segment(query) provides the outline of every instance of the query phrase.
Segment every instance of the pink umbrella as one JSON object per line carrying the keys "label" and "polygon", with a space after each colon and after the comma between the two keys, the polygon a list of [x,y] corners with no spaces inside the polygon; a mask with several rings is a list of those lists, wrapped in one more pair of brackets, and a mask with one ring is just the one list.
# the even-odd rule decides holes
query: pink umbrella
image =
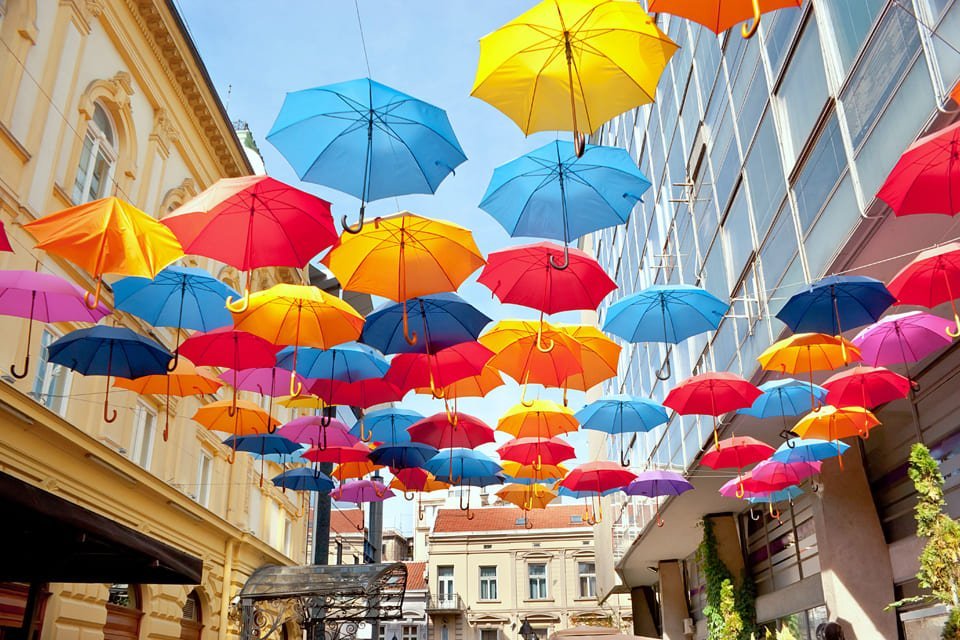
{"label": "pink umbrella", "polygon": [[[287,370],[274,367],[262,367],[237,370],[229,369],[220,374],[219,378],[229,385],[238,390],[253,392],[269,397],[268,414],[272,414],[273,397],[288,395],[290,384],[306,386],[308,380]],[[291,374],[294,378],[294,383],[290,382]]]}
{"label": "pink umbrella", "polygon": [[907,313],[890,315],[864,329],[853,339],[853,343],[860,349],[863,361],[874,366],[888,366],[894,364],[906,364],[920,361],[935,352],[952,344],[952,340],[945,331],[952,323],[942,318],[925,312],[913,311]]}
{"label": "pink umbrella", "polygon": [[798,462],[786,463],[770,460],[766,460],[758,464],[751,472],[752,479],[762,484],[776,486],[778,490],[787,486],[797,485],[812,476],[820,473],[821,462]]}
{"label": "pink umbrella", "polygon": [[722,486],[719,492],[722,496],[730,498],[743,499],[761,496],[773,491],[781,490],[792,484],[774,483],[776,484],[763,482],[753,477],[751,472],[747,472],[740,477],[731,479]]}
{"label": "pink umbrella", "polygon": [[342,502],[350,502],[358,504],[366,502],[380,502],[395,496],[394,492],[381,482],[373,480],[358,480],[342,484],[338,488],[331,492],[331,499]]}
{"label": "pink umbrella", "polygon": [[329,446],[345,446],[350,447],[356,444],[359,440],[356,436],[350,434],[347,426],[339,420],[326,418],[319,416],[303,416],[287,423],[277,430],[278,434],[294,442],[311,445],[320,448],[325,448]]}

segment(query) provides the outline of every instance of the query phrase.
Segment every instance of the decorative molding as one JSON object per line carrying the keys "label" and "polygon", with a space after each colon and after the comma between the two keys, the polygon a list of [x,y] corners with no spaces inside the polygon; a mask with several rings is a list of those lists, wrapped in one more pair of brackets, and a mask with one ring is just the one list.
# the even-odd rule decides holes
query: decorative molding
{"label": "decorative molding", "polygon": [[24,164],[28,163],[31,158],[31,155],[25,146],[20,142],[9,128],[0,121],[0,138],[13,152],[20,160]]}
{"label": "decorative molding", "polygon": [[[112,78],[90,81],[78,103],[78,108],[84,124],[93,117],[95,103],[99,100],[104,108],[109,111],[118,130],[116,134],[119,153],[118,166],[122,167],[124,175],[131,180],[136,179],[137,167],[137,143],[130,98],[134,93],[132,79],[129,73],[121,70],[116,72]],[[77,144],[83,144],[80,139]]]}
{"label": "decorative molding", "polygon": [[179,132],[171,120],[166,109],[162,108],[157,108],[154,113],[154,123],[153,130],[148,138],[158,145],[165,158],[169,155],[169,145],[178,141],[180,137]]}

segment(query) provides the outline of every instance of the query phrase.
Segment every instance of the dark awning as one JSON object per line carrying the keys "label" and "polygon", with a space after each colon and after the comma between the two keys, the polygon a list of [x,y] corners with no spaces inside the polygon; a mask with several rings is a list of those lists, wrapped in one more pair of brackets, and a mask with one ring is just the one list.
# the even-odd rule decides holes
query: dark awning
{"label": "dark awning", "polygon": [[0,550],[0,581],[159,584],[200,584],[202,572],[202,560],[39,488],[0,472]]}

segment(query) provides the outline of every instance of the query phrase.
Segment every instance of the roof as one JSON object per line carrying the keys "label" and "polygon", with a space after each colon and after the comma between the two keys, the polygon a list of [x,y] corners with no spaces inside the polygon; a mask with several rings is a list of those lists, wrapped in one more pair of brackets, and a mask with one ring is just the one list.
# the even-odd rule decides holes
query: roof
{"label": "roof", "polygon": [[560,505],[529,512],[526,517],[533,528],[527,529],[522,521],[525,513],[517,507],[487,507],[471,510],[475,517],[471,520],[467,518],[467,512],[456,509],[442,509],[438,510],[433,532],[438,533],[504,531],[513,530],[521,532],[549,529],[590,528],[589,524],[583,521],[583,507],[579,505]]}
{"label": "roof", "polygon": [[337,509],[335,508],[331,510],[330,519],[330,533],[335,534],[346,535],[363,533],[356,528],[363,525],[363,513],[361,509]]}
{"label": "roof", "polygon": [[405,562],[408,571],[407,578],[407,590],[427,590],[426,579],[426,562]]}

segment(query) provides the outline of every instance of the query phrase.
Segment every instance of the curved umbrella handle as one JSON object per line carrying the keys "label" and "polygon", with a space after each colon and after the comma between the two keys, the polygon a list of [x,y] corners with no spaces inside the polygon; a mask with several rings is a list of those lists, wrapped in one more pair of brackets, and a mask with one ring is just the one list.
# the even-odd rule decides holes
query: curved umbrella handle
{"label": "curved umbrella handle", "polygon": [[761,13],[759,4],[759,0],[752,0],[753,14],[752,23],[747,23],[742,26],[741,34],[744,39],[750,39],[755,35],[759,27],[761,19]]}
{"label": "curved umbrella handle", "polygon": [[669,354],[668,354],[661,368],[657,370],[655,374],[658,380],[665,381],[670,379],[672,375],[672,369],[670,361]]}
{"label": "curved umbrella handle", "polygon": [[560,263],[556,262],[553,255],[550,255],[549,259],[549,263],[552,268],[563,271],[569,267],[569,248],[567,244],[564,244],[564,262]]}
{"label": "curved umbrella handle", "polygon": [[107,423],[113,423],[117,418],[117,410],[115,409],[109,410],[110,377],[109,366],[108,367],[107,383],[103,407],[103,420]]}
{"label": "curved umbrella handle", "polygon": [[411,491],[405,490],[403,494],[404,499],[407,501],[412,501],[416,498],[415,493]]}
{"label": "curved umbrella handle", "polygon": [[228,296],[225,301],[225,307],[232,313],[242,313],[248,310],[250,299],[250,290],[248,285],[244,290],[243,296],[239,299],[235,300],[232,296]]}
{"label": "curved umbrella handle", "polygon": [[954,325],[956,328],[954,331],[954,327],[948,325],[945,330],[947,335],[952,338],[956,338],[960,337],[960,315],[956,311],[954,314]]}
{"label": "curved umbrella handle", "polygon": [[416,331],[411,332],[409,328],[409,323],[407,307],[407,303],[405,300],[402,304],[402,310],[403,332],[404,338],[407,343],[412,346],[418,343],[418,335]]}
{"label": "curved umbrella handle", "polygon": [[11,375],[17,379],[23,379],[28,375],[30,368],[30,348],[32,341],[32,332],[34,316],[34,307],[36,299],[36,292],[32,292],[31,297],[31,308],[28,326],[28,332],[26,344],[26,353],[24,363],[24,367],[22,373],[17,372],[15,364],[11,365],[10,370]]}
{"label": "curved umbrella handle", "polygon": [[749,514],[751,521],[759,521],[760,519],[760,515],[756,513],[755,512],[752,506],[749,510]]}
{"label": "curved umbrella handle", "polygon": [[[622,446],[622,439],[621,441],[620,462],[622,467],[629,467],[630,459],[629,460],[630,455],[630,451],[625,451]],[[623,437],[621,434],[621,440]]]}
{"label": "curved umbrella handle", "polygon": [[549,353],[555,348],[555,340],[547,338],[548,343],[543,341],[543,323],[542,318],[537,332],[536,349],[542,353]]}
{"label": "curved umbrella handle", "polygon": [[174,352],[174,357],[167,366],[167,371],[171,372],[175,371],[178,365],[180,356],[179,351],[179,346]]}
{"label": "curved umbrella handle", "polygon": [[445,397],[444,400],[444,408],[448,422],[451,426],[456,427],[459,421],[459,416],[455,408],[451,413],[449,405]]}
{"label": "curved umbrella handle", "polygon": [[738,483],[736,493],[736,497],[737,499],[741,499],[744,497],[745,493],[745,489],[741,479]]}
{"label": "curved umbrella handle", "polygon": [[88,309],[94,310],[98,308],[100,300],[102,285],[102,276],[98,276],[95,290],[92,299],[92,304],[91,301],[90,292],[84,292],[84,303]]}
{"label": "curved umbrella handle", "polygon": [[425,509],[424,507],[421,503],[418,508],[418,520],[421,521],[424,519],[425,513]]}
{"label": "curved umbrella handle", "polygon": [[772,517],[779,521],[781,518],[781,512],[778,508],[774,509],[773,503],[770,503],[769,512]]}
{"label": "curved umbrella handle", "polygon": [[[13,363],[10,367],[10,374],[15,378],[19,380],[24,379],[29,374],[30,368],[30,355],[28,352],[25,357],[23,369],[22,373],[16,371],[17,365]],[[29,348],[29,342],[28,344],[28,350]]]}
{"label": "curved umbrella handle", "polygon": [[361,417],[360,422],[360,438],[362,442],[368,443],[372,441],[373,435],[372,430],[365,430],[364,421]]}
{"label": "curved umbrella handle", "polygon": [[531,400],[527,401],[525,396],[527,388],[526,380],[528,376],[525,376],[523,384],[521,390],[520,404],[528,408],[533,407],[535,401]]}
{"label": "curved umbrella handle", "polygon": [[577,158],[580,158],[584,155],[586,143],[586,138],[585,134],[579,131],[573,131],[573,140],[575,153]]}
{"label": "curved umbrella handle", "polygon": [[227,411],[228,417],[235,417],[238,411],[237,400],[237,390],[234,386],[233,391],[232,402],[230,406],[228,406]]}
{"label": "curved umbrella handle", "polygon": [[362,204],[359,213],[359,219],[357,224],[355,227],[351,227],[348,223],[346,215],[343,215],[341,221],[341,227],[343,231],[354,235],[359,234],[362,230],[364,225],[365,211],[365,204]]}
{"label": "curved umbrella handle", "polygon": [[665,523],[660,514],[659,509],[657,509],[655,519],[655,523],[658,528],[662,528],[663,527]]}

